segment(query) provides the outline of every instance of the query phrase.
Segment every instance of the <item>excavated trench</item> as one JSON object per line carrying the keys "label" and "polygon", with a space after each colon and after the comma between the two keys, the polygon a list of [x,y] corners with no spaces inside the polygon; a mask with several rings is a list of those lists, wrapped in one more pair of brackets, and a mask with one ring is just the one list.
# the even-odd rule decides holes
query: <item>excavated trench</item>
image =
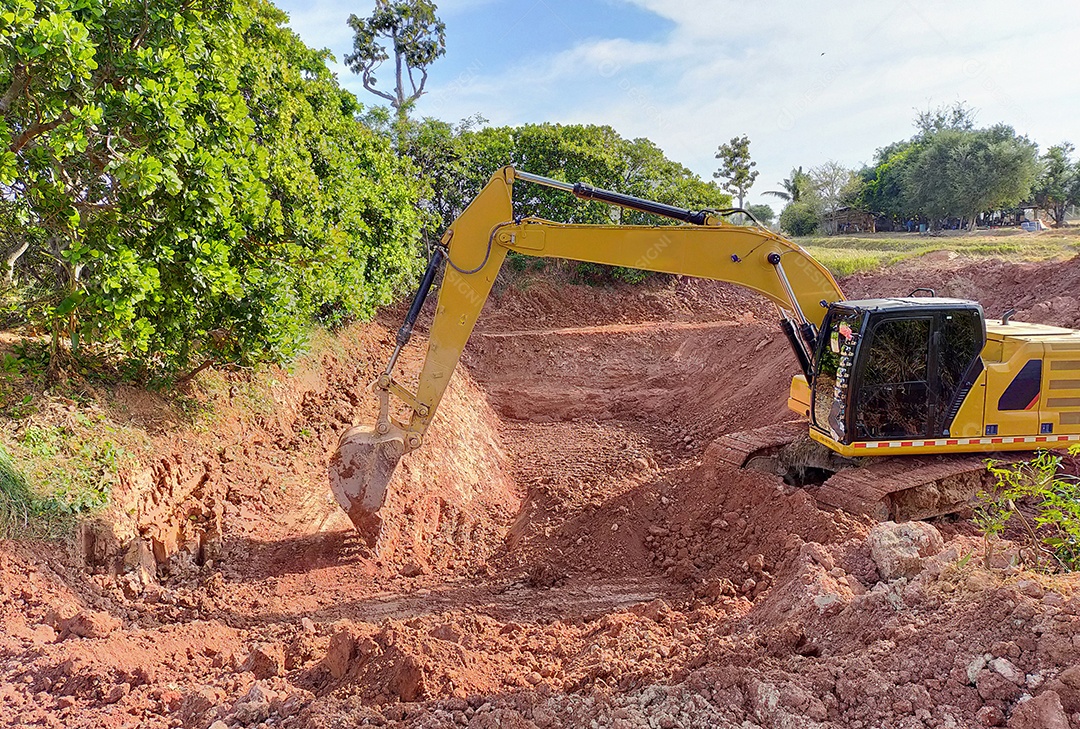
{"label": "excavated trench", "polygon": [[[273,411],[253,418],[224,404],[213,432],[161,435],[155,463],[129,480],[111,520],[82,534],[78,559],[47,545],[5,545],[0,554],[0,723],[13,726],[208,727],[217,719],[232,727],[378,725],[559,726],[934,727],[1009,724],[1022,729],[1042,726],[1032,709],[1062,712],[1066,725],[1080,729],[1080,698],[1070,673],[1080,637],[1080,586],[1064,577],[1052,587],[980,568],[971,557],[980,544],[963,529],[942,526],[950,541],[916,560],[899,582],[874,558],[871,520],[824,509],[774,472],[732,468],[713,443],[727,433],[784,423],[788,382],[797,368],[767,308],[733,288],[683,280],[632,293],[581,288],[508,290],[488,306],[424,448],[406,457],[385,509],[386,535],[374,552],[359,541],[329,495],[324,464],[342,429],[376,415],[367,387],[392,346],[393,318],[349,331],[276,385]],[[420,350],[405,356],[404,372],[418,371]],[[910,288],[906,271],[896,285]]]}

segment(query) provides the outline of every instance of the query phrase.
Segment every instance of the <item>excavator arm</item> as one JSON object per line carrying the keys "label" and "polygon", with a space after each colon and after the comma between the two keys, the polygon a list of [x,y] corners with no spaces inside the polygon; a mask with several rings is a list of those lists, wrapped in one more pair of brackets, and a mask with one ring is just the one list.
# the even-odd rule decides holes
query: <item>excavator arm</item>
{"label": "excavator arm", "polygon": [[[757,291],[773,302],[781,312],[781,324],[808,379],[814,343],[828,305],[845,298],[830,273],[799,246],[759,226],[731,225],[718,212],[685,210],[580,184],[570,184],[506,168],[499,170],[444,235],[431,260],[416,297],[397,338],[395,353],[374,386],[381,403],[376,427],[359,426],[346,431],[331,462],[330,475],[333,492],[360,532],[372,542],[381,527],[378,512],[398,459],[421,444],[507,254],[512,250],[528,256],[561,258],[725,281]],[[563,224],[538,218],[513,218],[512,187],[516,180],[559,188],[577,196],[676,219],[689,224],[660,226]],[[446,264],[430,334],[427,354],[414,394],[393,379],[393,371],[399,353],[408,342],[414,323],[437,272]],[[403,420],[391,417],[390,395],[404,401],[410,413]]]}

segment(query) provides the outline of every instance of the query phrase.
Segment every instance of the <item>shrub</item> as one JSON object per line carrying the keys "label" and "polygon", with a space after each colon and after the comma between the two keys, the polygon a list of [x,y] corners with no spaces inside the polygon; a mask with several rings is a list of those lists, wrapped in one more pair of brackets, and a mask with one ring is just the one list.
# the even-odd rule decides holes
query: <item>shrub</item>
{"label": "shrub", "polygon": [[[1015,516],[1020,525],[1019,540],[1033,567],[1046,571],[1064,570],[1073,571],[1080,569],[1080,479],[1062,474],[1063,457],[1041,450],[1032,460],[1004,465],[989,462],[988,467],[996,482],[989,490],[979,492],[973,520],[984,536],[984,555],[988,563],[993,552],[993,545]],[[1070,448],[1070,456],[1080,455],[1080,445]]]}
{"label": "shrub", "polygon": [[793,236],[806,236],[811,235],[817,231],[820,222],[818,214],[811,204],[800,201],[788,205],[780,214],[779,223],[782,230]]}

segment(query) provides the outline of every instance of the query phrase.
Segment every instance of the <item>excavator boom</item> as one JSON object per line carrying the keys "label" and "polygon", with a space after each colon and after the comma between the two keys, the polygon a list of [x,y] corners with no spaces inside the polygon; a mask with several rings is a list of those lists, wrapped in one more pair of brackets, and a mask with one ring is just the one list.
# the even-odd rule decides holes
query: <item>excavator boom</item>
{"label": "excavator boom", "polygon": [[[445,234],[430,261],[387,368],[375,383],[381,409],[375,427],[359,426],[346,431],[330,464],[333,493],[370,544],[380,532],[379,512],[399,458],[420,446],[508,252],[566,259],[726,281],[754,290],[774,303],[802,373],[793,379],[788,406],[808,420],[809,434],[829,460],[815,468],[836,473],[815,492],[820,502],[851,510],[864,503],[873,504],[877,515],[946,513],[964,500],[982,463],[976,456],[950,460],[956,454],[1064,447],[1080,441],[1080,331],[987,320],[978,302],[932,296],[846,300],[832,275],[800,246],[758,225],[734,225],[723,218],[737,211],[692,211],[586,185],[562,182],[506,168],[499,170]],[[573,195],[676,220],[678,225],[578,225],[513,215],[512,188],[515,180],[557,188]],[[393,370],[437,274],[444,269],[426,355],[415,393],[394,380]],[[721,442],[733,463],[762,462],[763,453],[781,452],[788,433],[769,429],[767,433],[731,434]],[[862,469],[864,478],[842,471],[833,458],[874,460],[876,470]],[[921,471],[882,456],[922,456]],[[407,405],[407,417],[391,418],[390,395]]]}
{"label": "excavator boom", "polygon": [[[374,427],[357,426],[344,433],[330,465],[332,491],[361,533],[373,542],[381,524],[377,514],[399,458],[421,444],[508,252],[513,251],[530,256],[559,258],[733,282],[761,293],[780,308],[784,328],[807,378],[816,335],[829,305],[844,298],[832,274],[798,245],[758,225],[735,225],[723,221],[722,214],[742,211],[691,211],[585,185],[566,183],[502,167],[442,237],[398,336],[394,356],[374,387],[380,399],[380,415]],[[516,180],[558,188],[587,200],[596,200],[677,220],[683,225],[574,225],[534,218],[514,219],[511,188]],[[394,381],[393,370],[399,352],[407,344],[413,325],[438,269],[445,263],[445,270],[429,335],[428,349],[415,394]],[[390,417],[389,395],[404,401],[411,411],[405,420]]]}

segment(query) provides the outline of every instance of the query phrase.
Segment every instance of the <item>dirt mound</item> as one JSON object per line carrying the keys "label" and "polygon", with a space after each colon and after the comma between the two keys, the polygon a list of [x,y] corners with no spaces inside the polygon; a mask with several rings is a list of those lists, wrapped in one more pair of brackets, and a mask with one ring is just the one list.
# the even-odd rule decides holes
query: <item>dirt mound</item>
{"label": "dirt mound", "polygon": [[933,288],[938,295],[970,299],[981,302],[990,318],[998,318],[1009,309],[1016,309],[1016,320],[1076,328],[1080,327],[1080,256],[1068,260],[1031,263],[1013,263],[994,260],[970,260],[960,257],[947,261],[930,255],[907,261],[881,272],[861,274],[843,280],[843,289],[850,298],[881,296],[906,296],[919,287]]}
{"label": "dirt mound", "polygon": [[[328,493],[325,462],[343,429],[375,417],[375,399],[364,389],[385,362],[397,322],[391,318],[319,343],[317,355],[258,388],[239,376],[207,381],[202,404],[218,413],[209,429],[167,428],[155,435],[156,458],[143,473],[130,475],[106,523],[81,535],[79,557],[51,545],[0,544],[0,724],[15,726],[124,727],[336,727],[340,726],[687,727],[1080,727],[1080,585],[1074,577],[1042,578],[982,566],[980,543],[958,525],[941,524],[941,541],[818,507],[808,492],[788,488],[775,476],[728,467],[709,445],[721,434],[784,421],[788,381],[797,369],[767,305],[730,287],[669,279],[644,288],[509,287],[491,302],[423,449],[405,458],[386,509],[387,530],[377,552],[365,547]],[[1076,263],[961,266],[926,261],[845,283],[851,295],[903,294],[928,283],[956,296],[968,276],[990,310],[1030,284],[1025,310],[1062,318],[1076,289]],[[418,371],[421,346],[403,359],[405,373]],[[153,402],[139,402],[140,416],[153,421]]]}

